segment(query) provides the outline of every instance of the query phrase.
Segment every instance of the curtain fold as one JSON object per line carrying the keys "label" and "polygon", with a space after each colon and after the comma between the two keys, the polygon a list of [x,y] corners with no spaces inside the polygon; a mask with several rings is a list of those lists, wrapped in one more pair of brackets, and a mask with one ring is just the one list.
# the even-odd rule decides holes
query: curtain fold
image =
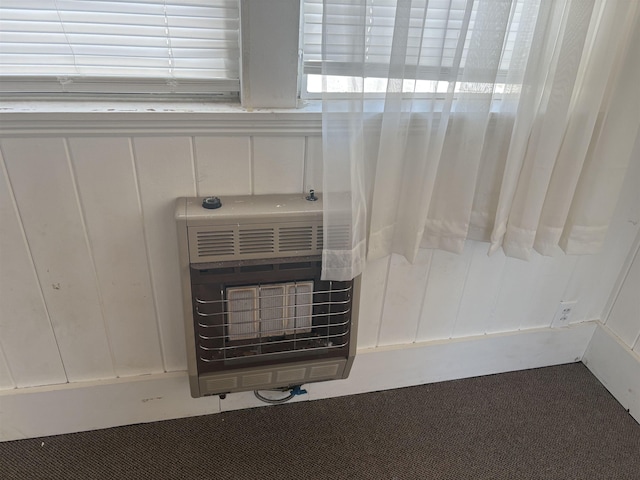
{"label": "curtain fold", "polygon": [[[398,252],[413,262],[420,248],[437,248],[460,253],[469,238],[490,242],[489,253],[502,247],[507,255],[527,259],[533,250],[551,256],[561,248],[567,253],[595,253],[603,241],[640,126],[640,49],[639,3],[620,0],[361,0],[349,2],[349,26],[339,24],[345,1],[323,0],[322,21],[324,224],[323,279],[339,280],[351,278],[362,271],[367,260]],[[347,71],[341,61],[347,56],[351,62]],[[336,50],[338,32],[345,38]],[[336,78],[336,63],[344,74]]]}

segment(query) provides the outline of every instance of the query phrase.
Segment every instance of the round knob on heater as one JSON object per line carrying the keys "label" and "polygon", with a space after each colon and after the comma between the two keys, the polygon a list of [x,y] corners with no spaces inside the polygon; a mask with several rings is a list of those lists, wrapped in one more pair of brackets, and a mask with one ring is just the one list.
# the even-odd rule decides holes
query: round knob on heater
{"label": "round knob on heater", "polygon": [[207,197],[203,199],[202,206],[207,209],[216,209],[221,207],[222,205],[220,198],[215,196],[213,197]]}

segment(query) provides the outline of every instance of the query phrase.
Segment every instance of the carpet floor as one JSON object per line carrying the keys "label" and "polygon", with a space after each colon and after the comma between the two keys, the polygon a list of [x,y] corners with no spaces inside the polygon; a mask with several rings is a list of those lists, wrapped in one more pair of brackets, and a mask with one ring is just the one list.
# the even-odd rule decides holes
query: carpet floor
{"label": "carpet floor", "polygon": [[0,443],[0,479],[240,479],[291,479],[448,479],[495,479],[526,480],[531,479],[640,480],[640,426],[582,364],[572,364],[317,401],[297,403],[51,437]]}

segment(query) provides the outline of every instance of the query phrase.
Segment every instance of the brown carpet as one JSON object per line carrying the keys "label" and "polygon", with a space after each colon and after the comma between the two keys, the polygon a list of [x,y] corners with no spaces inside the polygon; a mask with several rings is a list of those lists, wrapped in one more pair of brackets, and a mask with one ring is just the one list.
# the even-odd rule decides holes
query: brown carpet
{"label": "brown carpet", "polygon": [[0,479],[288,479],[483,479],[585,479],[640,480],[640,427],[581,363],[574,364],[311,402],[306,402],[205,416],[0,444]]}

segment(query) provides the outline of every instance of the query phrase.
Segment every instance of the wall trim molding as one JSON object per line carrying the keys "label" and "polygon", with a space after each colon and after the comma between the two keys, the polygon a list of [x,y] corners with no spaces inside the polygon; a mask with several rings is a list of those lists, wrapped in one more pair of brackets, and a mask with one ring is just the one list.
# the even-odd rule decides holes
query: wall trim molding
{"label": "wall trim molding", "polygon": [[102,107],[93,111],[40,111],[36,109],[31,111],[18,110],[4,111],[0,119],[0,137],[94,136],[115,135],[135,136],[140,135],[170,135],[174,136],[187,135],[273,135],[292,136],[321,135],[322,120],[319,112],[312,111],[270,110],[243,111],[240,107],[233,107],[213,109],[175,108],[152,104],[128,107],[122,105],[112,108]]}
{"label": "wall trim molding", "polygon": [[[251,111],[236,104],[208,103],[135,102],[70,102],[66,104],[58,102],[14,102],[0,108],[0,137],[105,136],[162,136],[199,135],[222,136],[249,135],[282,136],[322,136],[322,103],[315,100],[302,101],[299,109],[257,108]],[[411,122],[410,132],[421,136],[431,123],[440,121],[440,112],[417,112]],[[364,128],[373,135],[378,135],[381,127],[381,106],[373,106],[365,114]],[[333,114],[333,122],[343,122],[342,127],[348,129],[348,113],[344,112],[343,117]],[[498,117],[493,113],[489,119],[489,127],[495,126]]]}
{"label": "wall trim molding", "polygon": [[640,423],[640,356],[632,350],[623,342],[605,325],[599,324],[596,329],[584,356],[583,362],[596,377],[629,413],[634,419]]}
{"label": "wall trim molding", "polygon": [[[596,322],[586,322],[559,329],[545,328],[430,342],[358,350],[350,377],[344,380],[306,385],[307,394],[296,398],[296,401],[313,400],[478,376],[576,362],[581,360],[596,327]],[[250,392],[231,394],[224,400],[214,397],[192,399],[189,395],[188,379],[185,371],[110,380],[97,381],[0,391],[0,440],[16,440],[176,418],[209,414],[224,411],[263,406]]]}

